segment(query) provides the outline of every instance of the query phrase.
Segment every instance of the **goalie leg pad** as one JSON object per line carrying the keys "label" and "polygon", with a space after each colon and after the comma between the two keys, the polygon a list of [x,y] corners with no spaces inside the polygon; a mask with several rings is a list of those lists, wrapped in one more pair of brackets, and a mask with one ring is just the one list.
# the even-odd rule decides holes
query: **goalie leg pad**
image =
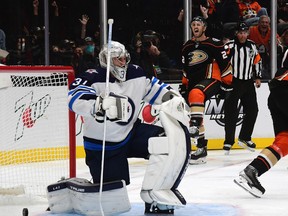
{"label": "goalie leg pad", "polygon": [[[191,144],[187,127],[182,124],[170,114],[160,110],[159,116],[167,137],[155,137],[149,139],[149,151],[150,155],[149,160],[143,182],[141,193],[141,198],[148,203],[155,203],[165,206],[169,209],[183,206],[186,202],[182,195],[177,197],[174,192],[179,184],[188,166],[189,156]],[[172,109],[166,109],[167,112]]]}
{"label": "goalie leg pad", "polygon": [[[93,184],[85,179],[77,178],[72,178],[64,181],[62,184],[65,184],[65,188],[68,191],[64,191],[65,193],[65,199],[61,200],[61,193],[54,194],[54,196],[49,191],[49,186],[51,189],[51,185],[48,186],[48,200],[50,209],[52,213],[64,213],[75,212],[79,214],[88,215],[101,215],[101,212],[99,204],[99,194],[100,184]],[[110,215],[122,213],[129,211],[131,207],[126,187],[125,181],[121,180],[121,181],[108,182],[103,184],[103,188],[101,200],[101,204],[105,215]],[[59,186],[62,182],[55,184],[54,183],[54,187]],[[61,205],[68,206],[65,208],[60,209]],[[57,205],[51,205],[57,201]],[[52,196],[55,199],[52,203]]]}
{"label": "goalie leg pad", "polygon": [[73,208],[70,196],[69,190],[67,186],[67,180],[63,180],[65,181],[58,182],[54,184],[49,185],[47,188],[47,197],[50,211],[53,213],[68,213],[73,212]]}

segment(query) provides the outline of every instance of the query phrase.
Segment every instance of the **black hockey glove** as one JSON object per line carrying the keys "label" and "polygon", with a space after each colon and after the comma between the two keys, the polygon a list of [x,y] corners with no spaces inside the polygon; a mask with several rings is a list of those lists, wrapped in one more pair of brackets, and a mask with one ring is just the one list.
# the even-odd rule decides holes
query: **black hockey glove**
{"label": "black hockey glove", "polygon": [[186,85],[182,84],[180,84],[178,89],[179,91],[179,92],[183,98],[186,98],[187,94],[187,89]]}
{"label": "black hockey glove", "polygon": [[233,85],[228,85],[224,83],[221,83],[220,88],[222,90],[226,92],[231,92],[233,89]]}
{"label": "black hockey glove", "polygon": [[220,86],[220,88],[218,92],[215,96],[216,96],[216,98],[220,99],[224,99],[228,97],[228,96],[231,92],[233,90],[233,86],[232,85],[228,85],[223,83]]}

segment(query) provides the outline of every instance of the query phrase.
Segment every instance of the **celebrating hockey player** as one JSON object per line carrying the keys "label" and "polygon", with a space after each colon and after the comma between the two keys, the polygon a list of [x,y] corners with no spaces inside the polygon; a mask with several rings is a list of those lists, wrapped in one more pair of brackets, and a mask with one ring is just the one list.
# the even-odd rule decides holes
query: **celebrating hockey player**
{"label": "celebrating hockey player", "polygon": [[[69,98],[69,109],[84,117],[84,129],[83,136],[86,155],[86,161],[93,179],[94,184],[100,183],[102,170],[103,172],[103,181],[107,186],[111,182],[124,180],[127,186],[130,182],[128,158],[133,157],[144,158],[149,160],[141,191],[141,197],[145,203],[145,213],[173,213],[174,209],[186,205],[185,200],[177,189],[187,167],[191,146],[188,129],[189,123],[188,112],[185,108],[185,100],[168,85],[155,78],[148,79],[142,69],[136,65],[129,64],[130,56],[123,44],[112,40],[110,48],[106,43],[100,52],[99,57],[101,67],[89,69],[74,81],[70,87]],[[162,126],[144,124],[139,120],[138,115],[141,109],[141,104],[143,100],[152,105],[159,105],[159,116]],[[106,85],[106,73],[109,57],[111,53],[109,88],[109,94],[105,93]],[[105,157],[103,171],[101,165],[103,149],[105,151]],[[106,129],[105,150],[103,144],[104,126]],[[111,209],[114,203],[109,203]],[[107,119],[105,125],[105,116]]]}
{"label": "celebrating hockey player", "polygon": [[195,16],[191,22],[191,27],[193,35],[192,39],[187,41],[183,46],[182,51],[183,72],[182,84],[183,82],[181,92],[186,91],[186,98],[191,109],[191,125],[190,129],[191,137],[197,138],[197,149],[195,153],[191,154],[191,159],[190,164],[197,164],[206,163],[207,149],[207,141],[204,134],[204,126],[203,121],[205,101],[209,99],[219,91],[220,87],[226,91],[231,89],[232,75],[232,70],[227,51],[224,47],[223,43],[217,39],[208,37],[205,34],[207,26],[206,20],[200,16]]}
{"label": "celebrating hockey player", "polygon": [[253,159],[245,169],[241,171],[238,178],[234,179],[234,182],[254,196],[260,198],[265,192],[265,188],[261,184],[257,178],[261,176],[273,167],[281,158],[285,157],[288,153],[288,115],[287,111],[288,107],[287,99],[288,95],[288,50],[286,50],[282,62],[281,68],[279,68],[274,77],[269,83],[270,94],[268,98],[268,107],[270,111],[273,123],[274,130],[275,136],[274,142],[269,146],[263,149],[257,157]]}

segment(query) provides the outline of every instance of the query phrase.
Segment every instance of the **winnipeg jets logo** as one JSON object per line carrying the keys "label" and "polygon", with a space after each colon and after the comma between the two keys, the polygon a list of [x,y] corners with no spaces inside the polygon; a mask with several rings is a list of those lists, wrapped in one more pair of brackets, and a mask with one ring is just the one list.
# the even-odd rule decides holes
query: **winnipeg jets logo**
{"label": "winnipeg jets logo", "polygon": [[84,72],[91,73],[91,74],[94,73],[98,73],[97,70],[93,69],[89,69]]}

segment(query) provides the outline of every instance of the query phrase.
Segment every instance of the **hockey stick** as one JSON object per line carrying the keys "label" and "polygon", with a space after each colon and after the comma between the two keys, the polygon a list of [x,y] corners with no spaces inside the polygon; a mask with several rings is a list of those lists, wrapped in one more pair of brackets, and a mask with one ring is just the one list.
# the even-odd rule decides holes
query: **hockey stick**
{"label": "hockey stick", "polygon": [[4,188],[0,187],[0,195],[18,195],[25,194],[25,190],[23,185],[20,185],[16,186],[8,188]]}
{"label": "hockey stick", "polygon": [[[104,213],[102,205],[102,200],[103,182],[104,165],[105,147],[106,136],[106,132],[107,126],[106,128],[107,120],[107,116],[105,111],[104,122],[104,131],[102,147],[102,151],[101,170],[100,179],[99,198],[99,205],[101,213],[102,216],[104,216]],[[109,87],[110,69],[111,50],[112,32],[112,25],[114,21],[113,19],[109,19],[108,22],[109,27],[108,34],[108,47],[107,61],[106,76],[105,95],[104,97],[108,97],[109,95]]]}

